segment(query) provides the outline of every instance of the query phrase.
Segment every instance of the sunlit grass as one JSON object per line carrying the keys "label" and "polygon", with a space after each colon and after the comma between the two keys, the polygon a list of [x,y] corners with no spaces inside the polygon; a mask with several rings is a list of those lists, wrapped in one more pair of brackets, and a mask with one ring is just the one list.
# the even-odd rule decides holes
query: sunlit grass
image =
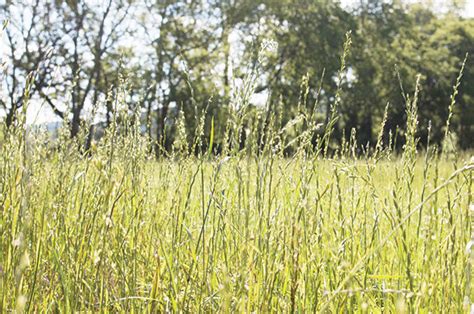
{"label": "sunlit grass", "polygon": [[415,310],[462,311],[465,295],[469,296],[467,244],[471,237],[472,165],[459,156],[454,162],[432,153],[427,158],[417,157],[412,184],[404,158],[386,155],[382,160],[343,157],[326,160],[302,153],[291,158],[238,154],[229,158],[213,157],[191,157],[154,161],[147,158],[145,142],[129,137],[117,137],[113,151],[110,137],[89,157],[80,155],[72,144],[52,152],[48,147],[37,145],[22,151],[21,136],[16,135],[2,145],[1,176],[2,213],[0,222],[1,310],[56,311],[102,310],[115,311],[201,311],[278,312],[346,309],[352,311],[383,309],[390,311]]}

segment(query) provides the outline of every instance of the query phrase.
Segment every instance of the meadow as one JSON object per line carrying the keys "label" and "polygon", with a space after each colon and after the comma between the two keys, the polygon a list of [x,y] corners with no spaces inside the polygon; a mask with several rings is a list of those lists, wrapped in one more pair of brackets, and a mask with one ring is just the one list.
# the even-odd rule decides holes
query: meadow
{"label": "meadow", "polygon": [[[116,122],[87,153],[80,150],[88,128],[83,128],[81,137],[70,139],[67,128],[62,128],[54,141],[44,132],[24,127],[21,116],[18,128],[2,131],[0,167],[0,311],[53,312],[91,311],[96,312],[354,312],[458,312],[470,309],[473,254],[471,248],[474,239],[473,178],[474,160],[466,153],[442,153],[434,146],[421,151],[417,149],[415,105],[408,106],[408,131],[403,152],[395,152],[390,141],[384,144],[381,135],[376,146],[362,151],[355,140],[343,144],[328,158],[322,138],[314,145],[309,132],[301,131],[299,137],[286,139],[284,134],[300,120],[291,122],[279,130],[269,128],[267,140],[263,145],[249,133],[245,148],[234,147],[215,156],[209,148],[192,155],[178,140],[169,156],[157,159],[150,152],[150,144],[133,123]],[[290,157],[284,152],[289,145],[295,147]],[[195,146],[202,146],[201,137],[196,136]],[[202,134],[202,125],[197,127],[196,134]]]}
{"label": "meadow", "polygon": [[[26,1],[13,0],[0,5],[1,32],[0,76],[0,313],[96,313],[474,313],[473,297],[474,237],[473,74],[466,52],[473,51],[474,19],[466,14],[463,1],[442,1],[433,9],[432,1],[271,1]],[[39,116],[46,124],[36,123]]]}

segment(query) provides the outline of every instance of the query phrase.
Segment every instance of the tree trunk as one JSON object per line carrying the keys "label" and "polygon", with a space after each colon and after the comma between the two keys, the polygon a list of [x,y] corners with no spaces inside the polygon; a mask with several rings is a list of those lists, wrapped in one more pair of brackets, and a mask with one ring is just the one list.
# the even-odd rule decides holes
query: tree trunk
{"label": "tree trunk", "polygon": [[72,112],[73,116],[71,122],[71,138],[72,138],[76,137],[79,132],[80,128],[80,116],[81,110],[78,108],[80,107],[74,107]]}
{"label": "tree trunk", "polygon": [[169,101],[167,101],[163,103],[161,108],[157,108],[157,113],[156,122],[157,120],[156,127],[157,125],[156,134],[156,138],[155,153],[157,157],[161,154],[160,153],[161,148],[168,150],[168,148],[165,142],[166,141],[165,134],[165,120],[168,113],[169,105]]}

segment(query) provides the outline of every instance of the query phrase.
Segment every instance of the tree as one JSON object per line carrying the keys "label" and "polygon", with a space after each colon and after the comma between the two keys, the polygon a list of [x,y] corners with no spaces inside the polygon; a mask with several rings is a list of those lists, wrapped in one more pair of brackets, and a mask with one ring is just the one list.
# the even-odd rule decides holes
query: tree
{"label": "tree", "polygon": [[[307,105],[312,107],[317,96],[322,96],[321,105],[318,109],[327,124],[329,117],[329,108],[334,99],[337,87],[337,73],[340,66],[340,59],[345,38],[344,33],[356,27],[349,13],[343,10],[335,1],[279,1],[267,0],[262,8],[265,23],[259,36],[276,40],[278,44],[278,53],[262,66],[263,76],[267,79],[257,87],[257,92],[267,90],[271,97],[269,103],[276,104],[281,98],[284,108],[284,118],[287,122],[294,114],[300,99],[300,81],[306,76],[310,78]],[[324,82],[322,92],[318,95],[319,80],[325,71]],[[258,56],[253,52],[253,58],[256,62]],[[254,50],[255,48],[247,47]]]}
{"label": "tree", "polygon": [[[5,20],[5,27],[4,32],[6,40],[7,58],[6,64],[3,71],[2,84],[7,95],[4,97],[0,98],[0,106],[6,114],[5,122],[8,127],[13,125],[16,119],[18,110],[24,105],[24,98],[28,89],[30,94],[41,93],[43,89],[57,87],[56,83],[49,82],[53,74],[54,64],[49,58],[52,54],[51,48],[55,46],[60,40],[59,35],[53,32],[47,37],[43,31],[51,21],[53,17],[49,14],[50,4],[44,4],[40,1],[36,0],[33,6],[20,9],[20,8],[9,2],[0,6],[0,10],[3,12]],[[57,115],[63,115],[58,110]]]}
{"label": "tree", "polygon": [[[179,111],[183,111],[186,117],[186,124],[189,129],[194,130],[196,126],[199,113],[195,110],[202,112],[213,92],[210,68],[216,55],[214,53],[217,47],[213,30],[202,25],[207,17],[205,8],[201,2],[177,2],[173,1],[147,2],[143,4],[146,9],[141,17],[142,30],[145,36],[144,41],[150,49],[141,63],[146,84],[142,85],[142,93],[147,117],[148,133],[152,134],[151,128],[155,128],[156,151],[160,152],[162,148],[169,149],[171,144],[172,132],[166,133],[166,121],[170,122],[176,119]],[[152,116],[154,116],[154,123],[152,123]]]}
{"label": "tree", "polygon": [[[422,144],[426,144],[428,133],[428,126],[431,122],[431,141],[438,144],[443,140],[445,123],[448,116],[448,108],[453,85],[466,52],[472,51],[472,21],[463,19],[453,14],[437,15],[423,5],[412,5],[407,8],[396,2],[389,3],[371,0],[363,3],[354,13],[358,18],[359,25],[354,40],[354,49],[351,62],[355,78],[345,94],[345,130],[355,127],[359,129],[358,136],[366,142],[374,143],[378,125],[382,118],[385,103],[391,103],[386,128],[394,132],[397,127],[403,129],[405,122],[405,95],[413,93],[416,74],[421,73],[421,90],[419,101],[419,134]],[[453,127],[458,134],[462,128],[462,133],[467,132],[469,123],[465,120],[460,126],[459,119],[473,117],[465,103],[472,93],[469,82],[471,78],[468,66],[465,75],[459,88],[458,103]],[[465,148],[469,141],[462,135],[460,144]]]}
{"label": "tree", "polygon": [[[32,16],[30,25],[25,22],[27,18],[18,18],[18,14],[26,14],[22,7],[22,3],[14,1],[6,5],[6,11],[15,28],[11,30],[7,28],[7,37],[11,52],[10,56],[12,62],[15,66],[10,75],[11,84],[18,89],[18,72],[25,73],[34,73],[33,91],[46,102],[57,116],[70,122],[71,138],[78,134],[84,108],[88,105],[95,105],[99,99],[100,91],[96,86],[100,82],[102,74],[102,61],[108,53],[117,48],[118,40],[122,31],[120,27],[127,16],[131,3],[119,0],[109,0],[102,4],[95,4],[90,1],[81,0],[75,1],[58,1],[52,3],[37,1],[25,10]],[[17,99],[10,107],[13,115],[21,102]],[[12,87],[10,94],[14,91]]]}

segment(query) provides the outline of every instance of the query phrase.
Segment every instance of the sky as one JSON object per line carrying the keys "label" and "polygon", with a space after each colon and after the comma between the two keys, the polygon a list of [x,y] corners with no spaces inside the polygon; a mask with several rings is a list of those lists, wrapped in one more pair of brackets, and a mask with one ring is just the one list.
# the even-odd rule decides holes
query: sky
{"label": "sky", "polygon": [[474,17],[474,0],[469,0],[467,6],[466,11],[466,15],[472,17]]}

